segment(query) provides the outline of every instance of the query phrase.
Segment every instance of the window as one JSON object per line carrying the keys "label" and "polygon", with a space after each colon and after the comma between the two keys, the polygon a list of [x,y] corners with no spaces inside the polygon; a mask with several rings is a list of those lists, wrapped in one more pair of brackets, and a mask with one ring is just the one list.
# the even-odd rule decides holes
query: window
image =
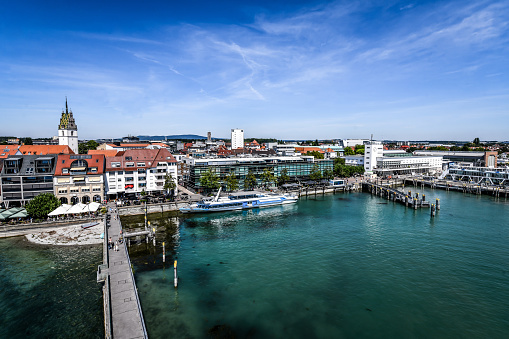
{"label": "window", "polygon": [[59,189],[58,192],[60,194],[67,194],[67,191],[69,190],[65,189]]}
{"label": "window", "polygon": [[127,161],[132,161],[132,157],[130,156],[129,156],[124,159]]}
{"label": "window", "polygon": [[126,167],[134,167],[134,162],[128,162],[127,164],[126,162]]}
{"label": "window", "polygon": [[70,191],[72,193],[79,193],[79,188],[71,188]]}
{"label": "window", "polygon": [[97,167],[94,167],[89,170],[93,173],[96,173],[97,171]]}
{"label": "window", "polygon": [[65,162],[65,160],[62,160],[62,164],[66,163]]}
{"label": "window", "polygon": [[68,174],[69,172],[69,170],[67,169],[63,169],[62,172],[64,174]]}
{"label": "window", "polygon": [[134,181],[134,178],[132,177],[127,177],[125,178],[126,182],[130,182]]}
{"label": "window", "polygon": [[100,192],[101,190],[101,188],[99,187],[94,187],[93,190],[93,192]]}
{"label": "window", "polygon": [[82,188],[82,192],[90,192],[90,188]]}
{"label": "window", "polygon": [[145,165],[145,163],[139,162],[137,164],[138,167],[144,167]]}
{"label": "window", "polygon": [[122,180],[122,178],[118,178],[118,180],[116,181],[121,182]]}
{"label": "window", "polygon": [[140,183],[139,182],[138,187],[146,187],[146,183]]}
{"label": "window", "polygon": [[120,162],[112,162],[111,165],[111,167],[120,167]]}

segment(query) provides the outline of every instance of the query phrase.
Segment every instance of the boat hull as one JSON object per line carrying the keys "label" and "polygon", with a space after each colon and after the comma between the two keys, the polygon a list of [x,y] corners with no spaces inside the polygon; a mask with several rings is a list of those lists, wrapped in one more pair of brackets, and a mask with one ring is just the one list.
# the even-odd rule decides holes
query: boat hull
{"label": "boat hull", "polygon": [[279,206],[296,203],[298,198],[291,197],[284,200],[275,201],[271,202],[260,202],[248,204],[244,204],[239,206],[230,206],[214,208],[187,207],[178,209],[185,214],[198,213],[207,213],[222,212],[237,211],[253,209],[270,207]]}

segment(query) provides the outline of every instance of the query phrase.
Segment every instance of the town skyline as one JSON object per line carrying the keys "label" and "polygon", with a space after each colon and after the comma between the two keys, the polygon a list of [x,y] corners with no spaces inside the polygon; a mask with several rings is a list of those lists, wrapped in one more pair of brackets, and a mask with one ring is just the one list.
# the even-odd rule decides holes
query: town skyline
{"label": "town skyline", "polygon": [[111,3],[89,2],[85,3],[8,3],[0,15],[2,48],[0,55],[1,117],[0,135],[50,137],[56,134],[58,117],[67,97],[80,131],[79,139],[95,139],[131,135],[171,135],[212,132],[213,136],[227,138],[230,128],[246,129],[246,137],[275,138],[287,140],[369,138],[372,133],[377,140],[455,140],[470,141],[475,137],[485,140],[507,140],[506,128],[509,124],[509,82],[506,69],[509,62],[507,21],[509,6],[501,1],[454,1],[413,3],[408,1],[354,2],[287,1],[276,4],[260,1],[210,3],[206,2],[180,3],[156,2],[139,7],[136,2]]}

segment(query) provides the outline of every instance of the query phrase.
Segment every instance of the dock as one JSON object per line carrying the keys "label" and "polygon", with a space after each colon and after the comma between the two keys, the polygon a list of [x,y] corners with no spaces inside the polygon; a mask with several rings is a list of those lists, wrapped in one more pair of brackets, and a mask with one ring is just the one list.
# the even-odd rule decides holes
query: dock
{"label": "dock", "polygon": [[108,249],[107,243],[110,236],[114,242],[119,240],[122,227],[116,206],[110,203],[107,207],[108,211],[105,220],[105,225],[104,242],[103,247],[105,252],[103,256],[104,264],[99,266],[97,277],[99,281],[104,282],[103,292],[104,298],[105,330],[105,338],[148,338],[142,311],[132,270],[128,251],[125,240],[119,244],[117,252],[113,249]]}
{"label": "dock", "polygon": [[386,199],[390,201],[398,202],[405,205],[406,207],[410,207],[415,209],[420,208],[428,208],[431,206],[430,202],[426,200],[426,198],[424,194],[420,196],[417,192],[413,198],[411,191],[406,193],[388,185],[379,184],[371,182],[363,182],[362,187],[363,191],[371,193],[372,195],[376,195]]}

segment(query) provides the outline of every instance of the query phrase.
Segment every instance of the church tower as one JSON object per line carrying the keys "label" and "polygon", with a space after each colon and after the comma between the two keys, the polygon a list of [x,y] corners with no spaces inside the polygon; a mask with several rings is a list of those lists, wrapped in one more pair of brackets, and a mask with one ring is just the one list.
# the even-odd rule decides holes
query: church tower
{"label": "church tower", "polygon": [[65,111],[62,111],[59,127],[58,125],[58,131],[59,145],[68,145],[75,154],[78,154],[78,139],[77,126],[74,119],[72,111],[68,109],[67,98],[66,99],[66,106]]}

